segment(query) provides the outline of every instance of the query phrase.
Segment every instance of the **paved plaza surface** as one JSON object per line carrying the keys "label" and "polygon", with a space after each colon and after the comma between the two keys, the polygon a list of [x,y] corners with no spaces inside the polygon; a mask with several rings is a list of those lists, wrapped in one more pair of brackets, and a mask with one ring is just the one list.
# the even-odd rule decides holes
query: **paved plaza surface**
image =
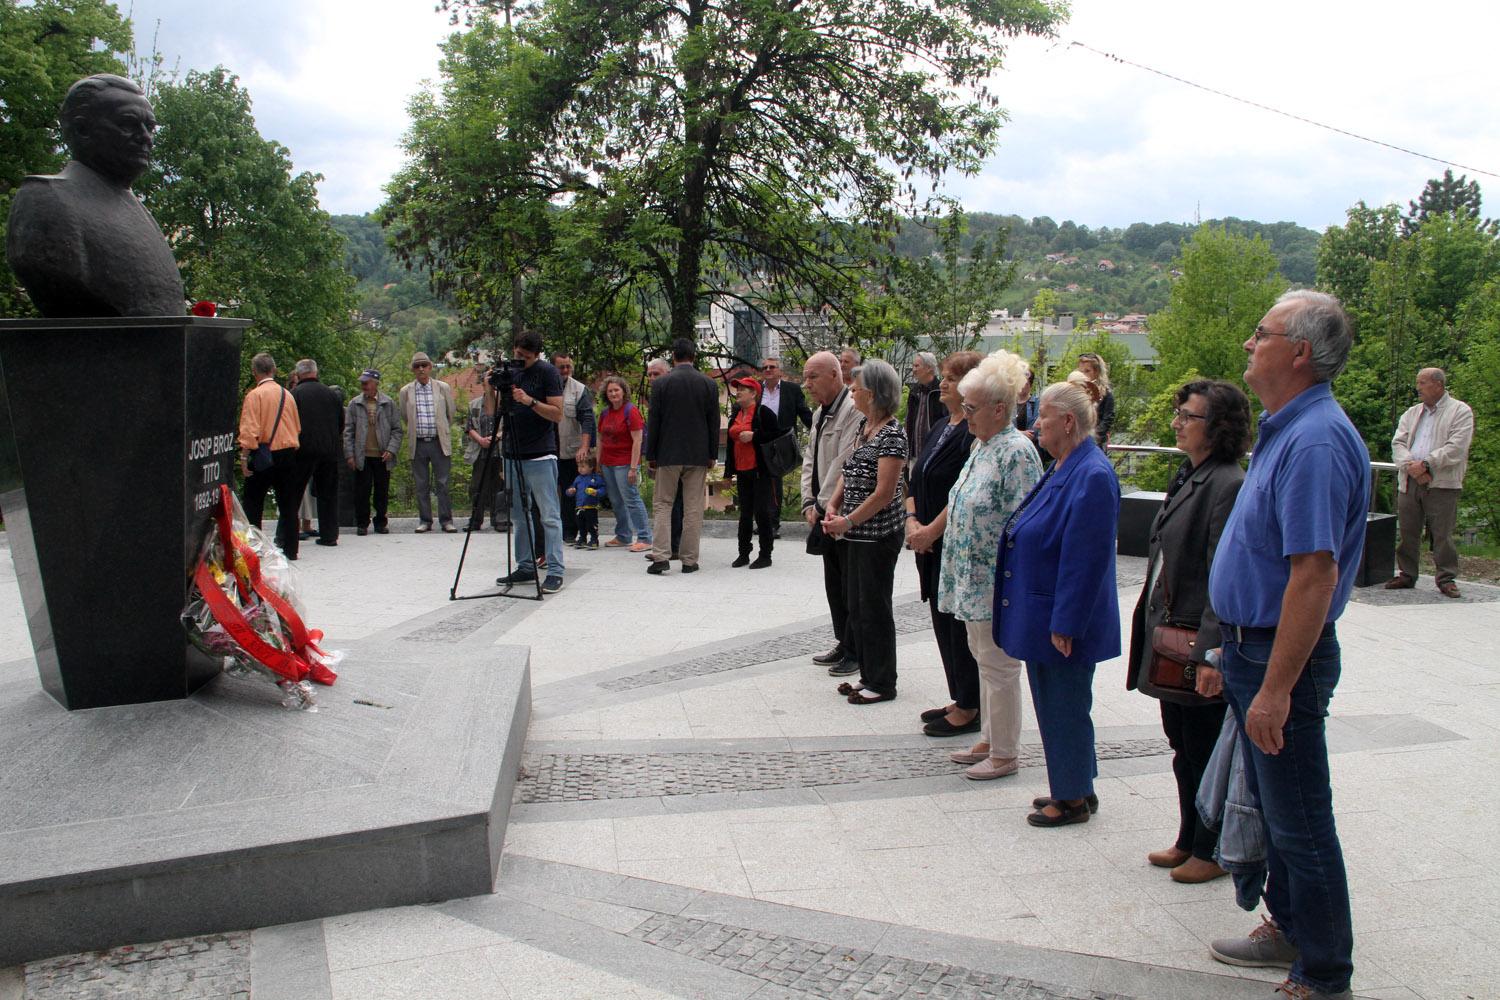
{"label": "paved plaza surface", "polygon": [[[1155,701],[1124,689],[1120,660],[1099,665],[1093,697],[1100,752],[1099,813],[1087,824],[1042,831],[1024,823],[1031,799],[1047,789],[1029,696],[1020,775],[982,784],[966,781],[946,756],[967,741],[924,738],[916,714],[948,699],[909,553],[898,568],[899,700],[851,707],[808,657],[831,644],[818,564],[789,536],[767,570],[731,569],[732,539],[706,538],[700,574],[648,577],[642,557],[622,550],[566,551],[567,587],[542,601],[448,601],[463,535],[417,534],[399,521],[390,536],[342,536],[336,550],[305,544],[298,564],[311,623],[339,642],[389,637],[428,642],[434,671],[459,647],[530,646],[534,710],[496,894],[62,957],[0,971],[0,1000],[235,997],[298,1000],[399,998],[740,997],[1268,998],[1280,972],[1223,967],[1206,955],[1209,938],[1246,933],[1260,918],[1237,909],[1229,880],[1183,887],[1144,861],[1176,836],[1176,794]],[[1351,880],[1356,938],[1354,987],[1359,996],[1440,1000],[1500,996],[1500,668],[1500,589],[1464,583],[1464,600],[1441,599],[1426,576],[1413,592],[1358,591],[1340,625],[1345,667],[1329,721],[1336,808]],[[11,559],[0,557],[0,680],[35,672]],[[475,535],[460,593],[484,591],[504,559],[500,535]],[[1141,560],[1120,559],[1121,607],[1127,616],[1142,582]]]}

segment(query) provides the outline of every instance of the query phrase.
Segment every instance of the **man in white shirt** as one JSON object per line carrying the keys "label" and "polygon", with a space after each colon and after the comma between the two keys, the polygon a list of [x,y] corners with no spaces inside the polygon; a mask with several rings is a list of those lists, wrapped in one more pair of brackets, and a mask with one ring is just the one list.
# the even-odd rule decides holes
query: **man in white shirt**
{"label": "man in white shirt", "polygon": [[1451,599],[1461,596],[1456,581],[1458,557],[1453,540],[1458,504],[1474,429],[1472,409],[1446,392],[1446,373],[1440,368],[1424,368],[1417,374],[1416,391],[1421,401],[1403,413],[1392,441],[1392,459],[1398,470],[1397,510],[1400,539],[1396,554],[1399,573],[1385,584],[1386,589],[1409,589],[1416,584],[1421,539],[1424,527],[1430,539],[1435,565],[1435,582],[1440,592]]}

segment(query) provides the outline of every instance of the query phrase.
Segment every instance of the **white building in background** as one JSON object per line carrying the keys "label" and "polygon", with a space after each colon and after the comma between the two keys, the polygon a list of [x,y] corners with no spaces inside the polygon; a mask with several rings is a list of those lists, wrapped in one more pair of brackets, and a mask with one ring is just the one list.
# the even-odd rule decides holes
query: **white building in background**
{"label": "white building in background", "polygon": [[[766,314],[737,301],[716,301],[711,305],[709,320],[698,324],[699,349],[701,354],[720,357],[727,368],[737,361],[755,364],[767,356],[780,357],[808,353],[834,345],[835,333],[826,316],[820,312],[806,311]],[[722,357],[727,350],[731,357]]]}

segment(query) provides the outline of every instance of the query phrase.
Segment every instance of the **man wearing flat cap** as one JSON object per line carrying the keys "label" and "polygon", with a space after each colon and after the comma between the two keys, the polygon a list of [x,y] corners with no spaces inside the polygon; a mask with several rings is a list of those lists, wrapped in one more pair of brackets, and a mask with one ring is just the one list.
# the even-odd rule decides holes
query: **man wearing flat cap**
{"label": "man wearing flat cap", "polygon": [[453,388],[444,381],[431,379],[432,362],[426,353],[419,351],[412,355],[411,367],[416,379],[400,389],[400,409],[406,433],[406,456],[411,462],[420,520],[416,533],[426,533],[434,527],[430,491],[435,478],[438,503],[438,519],[444,532],[455,532],[449,486],[452,442],[450,428],[457,412]]}
{"label": "man wearing flat cap", "polygon": [[387,517],[390,474],[402,441],[403,431],[395,403],[380,390],[380,371],[366,368],[359,377],[361,393],[348,404],[344,424],[344,452],[347,466],[356,474],[354,499],[356,535],[366,536],[371,519],[371,490],[374,494],[374,530],[380,534],[388,534]]}

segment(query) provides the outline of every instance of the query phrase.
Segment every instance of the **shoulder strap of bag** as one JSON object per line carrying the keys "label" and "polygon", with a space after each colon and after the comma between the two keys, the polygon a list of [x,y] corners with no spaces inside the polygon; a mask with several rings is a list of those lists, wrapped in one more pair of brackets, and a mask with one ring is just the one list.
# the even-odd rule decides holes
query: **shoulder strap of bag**
{"label": "shoulder strap of bag", "polygon": [[267,441],[267,446],[270,447],[274,441],[275,435],[278,429],[285,403],[287,394],[287,390],[278,386],[281,391],[279,399],[277,414],[273,426],[271,433]]}

